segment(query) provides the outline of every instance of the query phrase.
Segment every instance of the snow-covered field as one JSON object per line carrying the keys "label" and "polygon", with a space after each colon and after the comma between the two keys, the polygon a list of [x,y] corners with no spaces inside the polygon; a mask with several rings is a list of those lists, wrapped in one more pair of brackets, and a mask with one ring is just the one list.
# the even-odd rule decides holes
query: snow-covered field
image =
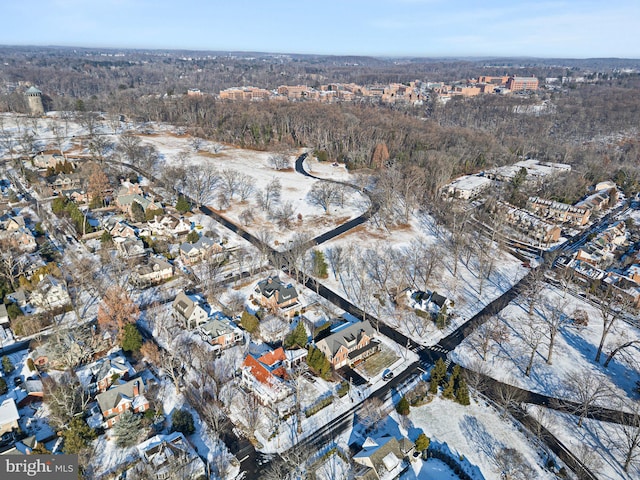
{"label": "snow-covered field", "polygon": [[636,448],[631,462],[626,473],[623,467],[630,443],[636,434],[630,428],[616,424],[588,419],[585,419],[582,427],[577,427],[576,417],[542,407],[530,405],[528,409],[529,413],[541,423],[569,449],[598,478],[602,480],[630,480],[640,478],[640,459]]}
{"label": "snow-covered field", "polygon": [[[358,266],[354,266],[350,273],[346,267],[336,274],[330,269],[328,278],[321,281],[329,288],[350,299],[388,324],[419,343],[426,345],[434,344],[472,317],[493,300],[501,295],[528,273],[520,260],[505,252],[494,252],[495,258],[493,269],[488,279],[482,279],[478,272],[477,257],[472,255],[469,262],[459,261],[454,276],[454,260],[446,248],[439,252],[443,265],[434,272],[428,284],[419,287],[429,290],[436,291],[454,302],[454,307],[448,310],[452,314],[451,323],[447,328],[440,330],[436,328],[435,323],[417,316],[407,311],[398,311],[388,301],[386,305],[374,298],[366,298],[356,299],[357,294],[354,290],[355,279],[359,274]],[[425,250],[444,241],[436,235],[435,220],[427,214],[416,213],[409,224],[387,229],[378,227],[370,222],[352,230],[320,246],[326,258],[330,258],[332,249],[341,249],[347,259],[356,259],[369,249],[381,254],[390,247],[397,251],[415,247],[417,241]],[[396,282],[405,272],[395,270],[391,276]]]}
{"label": "snow-covered field", "polygon": [[[499,313],[497,325],[502,327],[508,334],[508,338],[497,342],[491,339],[487,361],[482,361],[483,328],[489,328],[491,321],[463,342],[452,354],[453,361],[471,369],[481,369],[500,381],[554,397],[576,399],[579,395],[576,391],[586,378],[593,376],[605,384],[607,394],[599,397],[598,404],[610,407],[613,399],[637,398],[637,394],[633,392],[640,370],[640,357],[637,346],[632,346],[616,355],[606,369],[603,365],[608,353],[619,345],[634,339],[640,339],[640,330],[619,319],[608,335],[600,364],[594,361],[602,330],[601,314],[597,308],[583,299],[564,292],[553,286],[547,286],[542,292],[541,299],[531,319],[528,315],[528,307],[521,298],[515,300]],[[590,321],[587,327],[577,328],[569,323],[562,325],[556,337],[551,364],[547,364],[549,339],[548,324],[554,309],[561,309],[567,317],[572,317],[576,310],[585,310]],[[531,325],[544,334],[537,349],[530,376],[524,375],[531,353]]]}

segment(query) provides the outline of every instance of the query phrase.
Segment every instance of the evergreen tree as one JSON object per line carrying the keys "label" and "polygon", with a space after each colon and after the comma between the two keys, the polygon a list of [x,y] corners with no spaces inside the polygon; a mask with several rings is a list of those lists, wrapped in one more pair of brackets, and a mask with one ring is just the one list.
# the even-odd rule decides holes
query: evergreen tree
{"label": "evergreen tree", "polygon": [[187,199],[183,196],[181,194],[178,199],[175,207],[178,212],[183,213],[189,212],[191,210],[191,206]]}
{"label": "evergreen tree", "polygon": [[417,438],[415,442],[415,447],[416,451],[421,452],[427,450],[430,444],[430,438],[426,436],[426,434],[425,433],[421,433]]}
{"label": "evergreen tree", "polygon": [[142,336],[139,331],[135,324],[128,324],[124,326],[123,332],[122,345],[122,349],[126,352],[138,352],[143,342]]}
{"label": "evergreen tree", "polygon": [[96,439],[96,434],[93,429],[91,429],[81,417],[73,417],[69,423],[67,429],[63,430],[61,435],[64,441],[63,450],[64,454],[76,454],[78,453],[87,447],[91,440]]}
{"label": "evergreen tree", "polygon": [[2,359],[2,367],[6,375],[10,373],[14,370],[14,366],[11,360],[8,356],[4,356]]}
{"label": "evergreen tree", "polygon": [[241,325],[247,332],[252,333],[256,332],[259,326],[259,322],[258,318],[254,315],[245,310],[242,314],[241,319]]}
{"label": "evergreen tree", "polygon": [[443,305],[440,309],[437,315],[436,320],[436,324],[437,328],[441,330],[445,328],[449,325],[449,318],[446,305]]}
{"label": "evergreen tree", "polygon": [[136,222],[141,222],[145,221],[145,214],[143,206],[139,203],[139,202],[135,201],[131,203],[131,215],[132,219]]}
{"label": "evergreen tree", "polygon": [[315,276],[319,278],[327,278],[328,274],[327,272],[328,266],[326,262],[325,257],[323,252],[319,250],[313,250],[312,254],[313,258],[313,271]]}
{"label": "evergreen tree", "polygon": [[8,391],[8,389],[6,381],[3,377],[0,377],[0,395],[3,395],[7,393]]}
{"label": "evergreen tree", "polygon": [[317,348],[312,346],[309,350],[309,353],[307,357],[307,362],[310,367],[319,374],[322,378],[327,379],[331,376],[331,364],[322,351]]}
{"label": "evergreen tree", "polygon": [[396,411],[401,415],[407,416],[410,412],[410,405],[407,399],[403,396],[398,403],[396,407]]}
{"label": "evergreen tree", "polygon": [[284,348],[289,349],[296,347],[304,348],[307,344],[308,338],[303,322],[299,321],[294,330],[290,334],[285,337],[283,344]]}
{"label": "evergreen tree", "polygon": [[453,377],[454,376],[451,376],[448,381],[442,392],[443,397],[449,399],[453,399],[455,396],[455,381]]}
{"label": "evergreen tree", "polygon": [[429,391],[430,393],[435,394],[437,393],[437,389],[444,380],[446,378],[447,368],[445,363],[442,359],[438,359],[435,364],[431,371],[431,377]]}
{"label": "evergreen tree", "polygon": [[194,230],[190,231],[186,238],[186,241],[192,244],[196,243],[199,239],[200,238],[198,233]]}
{"label": "evergreen tree", "polygon": [[455,395],[456,401],[462,405],[466,406],[470,405],[469,391],[466,382],[464,378],[460,377],[457,387],[455,391]]}
{"label": "evergreen tree", "polygon": [[186,435],[190,435],[194,433],[195,429],[193,417],[189,411],[185,410],[176,410],[172,415],[172,421],[171,432],[180,432]]}
{"label": "evergreen tree", "polygon": [[115,438],[116,445],[119,447],[128,447],[136,444],[140,436],[140,432],[142,425],[140,417],[130,411],[125,411],[120,417],[118,421],[113,427],[112,432]]}

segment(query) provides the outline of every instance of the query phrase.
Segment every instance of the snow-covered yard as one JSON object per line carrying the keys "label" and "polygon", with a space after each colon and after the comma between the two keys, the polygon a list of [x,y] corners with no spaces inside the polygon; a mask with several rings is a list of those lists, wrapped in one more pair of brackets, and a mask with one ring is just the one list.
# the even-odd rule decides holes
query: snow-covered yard
{"label": "snow-covered yard", "polygon": [[[560,398],[577,399],[581,396],[579,391],[589,376],[605,384],[605,394],[597,396],[597,404],[610,407],[615,399],[637,398],[634,388],[640,372],[640,358],[637,347],[632,346],[616,355],[607,368],[602,365],[607,356],[616,346],[634,339],[640,339],[640,330],[618,319],[607,337],[601,363],[594,362],[603,327],[600,311],[592,304],[552,286],[548,286],[542,290],[541,298],[531,318],[528,314],[528,306],[522,298],[517,298],[499,313],[496,320],[491,320],[460,345],[451,355],[454,361],[470,369],[479,369],[499,380],[529,390]],[[566,315],[567,321],[561,324],[556,337],[551,364],[547,364],[549,339],[549,322],[553,321],[556,310]],[[589,320],[587,327],[577,327],[569,321],[577,310],[584,310]],[[533,359],[530,376],[525,375],[535,341],[540,341]],[[482,359],[485,348],[487,352],[486,362]],[[502,332],[495,336],[490,330]]]}

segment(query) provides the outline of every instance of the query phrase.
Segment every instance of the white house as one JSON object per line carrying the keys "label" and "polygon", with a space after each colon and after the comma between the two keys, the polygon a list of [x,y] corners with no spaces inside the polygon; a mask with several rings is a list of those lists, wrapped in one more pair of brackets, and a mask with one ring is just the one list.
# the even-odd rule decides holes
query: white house
{"label": "white house", "polygon": [[51,275],[45,275],[30,296],[30,303],[36,307],[48,310],[64,306],[70,304],[71,300],[69,295],[64,285],[57,279]]}
{"label": "white house", "polygon": [[173,317],[187,327],[188,329],[206,322],[209,316],[208,312],[205,308],[205,301],[196,295],[188,295],[181,291],[176,297],[173,303],[173,308],[172,313]]}

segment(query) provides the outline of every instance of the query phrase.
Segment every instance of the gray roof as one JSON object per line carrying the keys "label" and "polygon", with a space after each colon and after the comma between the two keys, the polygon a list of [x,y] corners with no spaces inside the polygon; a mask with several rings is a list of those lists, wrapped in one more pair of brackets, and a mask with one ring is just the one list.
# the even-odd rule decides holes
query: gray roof
{"label": "gray roof", "polygon": [[119,385],[114,386],[105,392],[96,395],[96,399],[103,413],[117,406],[122,398],[129,398],[133,403],[134,397],[133,390],[136,383],[138,384],[140,394],[144,393],[144,384],[141,378],[138,378]]}
{"label": "gray roof", "polygon": [[277,299],[279,305],[290,300],[299,297],[295,288],[291,283],[286,285],[276,276],[271,276],[266,279],[261,281],[257,284],[256,291],[266,298],[271,298],[277,291],[278,293]]}
{"label": "gray roof", "polygon": [[42,92],[40,90],[33,86],[32,86],[28,89],[27,89],[25,93],[28,94],[42,94]]}
{"label": "gray roof", "polygon": [[353,350],[353,345],[357,344],[363,333],[370,337],[373,337],[374,330],[368,320],[360,322],[355,322],[319,341],[318,344],[325,342],[333,356],[339,350],[341,346],[345,346],[349,350]]}

